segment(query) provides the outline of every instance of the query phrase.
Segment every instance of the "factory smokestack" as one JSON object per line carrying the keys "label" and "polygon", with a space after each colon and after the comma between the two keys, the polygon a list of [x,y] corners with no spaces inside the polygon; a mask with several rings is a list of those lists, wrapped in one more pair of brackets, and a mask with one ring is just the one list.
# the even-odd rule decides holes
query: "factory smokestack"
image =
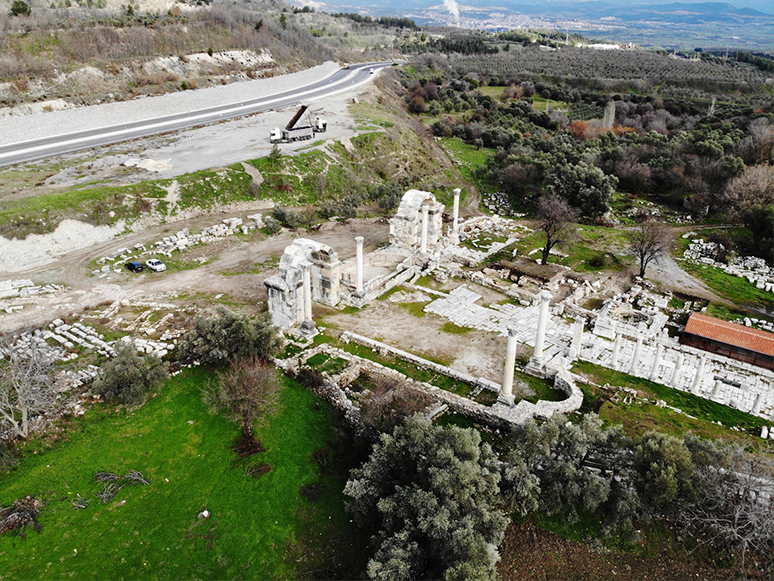
{"label": "factory smokestack", "polygon": [[448,10],[455,18],[456,22],[456,25],[459,29],[460,23],[460,14],[458,6],[456,0],[444,0],[444,4]]}

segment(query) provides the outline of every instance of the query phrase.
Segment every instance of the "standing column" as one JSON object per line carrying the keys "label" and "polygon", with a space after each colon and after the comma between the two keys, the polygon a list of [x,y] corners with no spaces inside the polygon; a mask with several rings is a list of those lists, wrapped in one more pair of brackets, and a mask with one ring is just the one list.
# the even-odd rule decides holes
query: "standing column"
{"label": "standing column", "polygon": [[716,380],[713,388],[712,395],[711,397],[714,399],[718,397],[720,393],[720,391],[722,387],[722,383],[720,380]]}
{"label": "standing column", "polygon": [[634,375],[636,371],[641,351],[642,345],[643,340],[641,335],[638,335],[636,341],[635,347],[629,371],[629,374]]}
{"label": "standing column", "polygon": [[703,378],[704,368],[705,368],[706,356],[702,355],[695,375],[691,390],[692,393],[698,393]]}
{"label": "standing column", "polygon": [[429,206],[422,206],[422,220],[421,241],[420,250],[423,254],[427,252],[427,246],[429,214]]}
{"label": "standing column", "polygon": [[459,208],[461,189],[455,188],[453,191],[454,195],[453,214],[453,222],[452,231],[454,235],[458,234]]}
{"label": "standing column", "polygon": [[356,293],[363,293],[363,271],[364,273],[363,264],[363,249],[364,237],[360,236],[355,237],[356,245]]}
{"label": "standing column", "polygon": [[616,333],[615,338],[613,349],[612,360],[611,365],[613,369],[616,369],[620,353],[620,349],[622,337],[620,333]]}
{"label": "standing column", "polygon": [[498,399],[499,400],[512,406],[514,402],[514,398],[512,391],[517,345],[517,330],[512,327],[508,327],[508,337],[502,387]]}
{"label": "standing column", "polygon": [[541,301],[538,322],[535,346],[533,356],[534,359],[542,359],[544,347],[546,329],[549,316],[549,303],[552,296],[550,292],[544,290],[540,292],[539,297]]}
{"label": "standing column", "polygon": [[308,263],[303,266],[303,280],[304,302],[304,317],[305,321],[313,321],[312,312],[312,302],[311,283],[310,266]]}
{"label": "standing column", "polygon": [[573,333],[573,337],[569,353],[570,359],[575,360],[580,356],[583,332],[585,324],[585,319],[581,318],[574,322]]}
{"label": "standing column", "polygon": [[682,373],[682,366],[684,357],[683,353],[679,353],[676,361],[671,380],[672,387],[679,389],[679,386]]}
{"label": "standing column", "polygon": [[660,368],[663,350],[663,345],[658,344],[656,350],[654,363],[649,377],[650,381],[656,381],[658,377],[659,368]]}

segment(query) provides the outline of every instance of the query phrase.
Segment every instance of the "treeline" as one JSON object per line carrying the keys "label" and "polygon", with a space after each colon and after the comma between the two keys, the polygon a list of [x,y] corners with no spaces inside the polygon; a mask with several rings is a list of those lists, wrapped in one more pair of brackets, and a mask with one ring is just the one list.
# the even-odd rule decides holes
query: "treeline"
{"label": "treeline", "polygon": [[[418,58],[414,72],[400,72],[407,108],[414,113],[436,116],[430,128],[437,137],[456,137],[474,145],[495,150],[487,166],[478,170],[480,175],[510,194],[514,208],[528,211],[539,196],[547,190],[559,192],[588,219],[592,220],[604,215],[616,190],[630,197],[623,203],[632,205],[634,197],[644,197],[680,212],[700,216],[722,214],[726,219],[737,220],[753,228],[753,244],[743,249],[771,259],[772,247],[760,225],[765,209],[774,203],[774,179],[770,165],[774,140],[774,101],[770,96],[753,105],[730,100],[679,99],[652,93],[613,92],[573,86],[573,82],[530,81],[518,75],[511,77],[458,70],[458,58],[443,58],[435,55]],[[499,99],[478,90],[485,85],[505,86]],[[537,112],[533,101],[539,97],[557,102]]]}
{"label": "treeline", "polygon": [[332,17],[346,18],[360,24],[369,25],[378,25],[391,28],[410,29],[414,30],[419,28],[413,20],[409,18],[395,17],[390,16],[374,17],[352,13],[333,13]]}
{"label": "treeline", "polygon": [[600,418],[591,412],[576,422],[559,415],[541,424],[531,421],[512,430],[498,455],[474,430],[435,426],[419,415],[412,416],[379,441],[366,464],[352,472],[344,492],[350,497],[349,509],[356,523],[372,536],[372,556],[366,569],[370,579],[496,579],[497,551],[510,515],[552,517],[568,526],[581,520],[599,523],[601,536],[636,544],[640,539],[640,530],[649,523],[665,524],[681,541],[684,536],[729,560],[746,576],[750,570],[765,574],[774,566],[774,468],[768,456],[749,454],[740,446],[722,441],[708,441],[690,435],[680,438],[653,431],[631,438],[618,426],[604,428]]}

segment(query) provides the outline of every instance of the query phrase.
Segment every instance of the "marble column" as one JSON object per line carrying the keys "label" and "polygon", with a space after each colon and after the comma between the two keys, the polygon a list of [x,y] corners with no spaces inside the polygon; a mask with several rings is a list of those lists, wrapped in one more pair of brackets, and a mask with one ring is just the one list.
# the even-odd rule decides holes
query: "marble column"
{"label": "marble column", "polygon": [[620,349],[621,345],[622,337],[620,333],[616,333],[615,338],[613,349],[611,367],[616,370],[618,361],[620,354]]}
{"label": "marble column", "polygon": [[706,362],[706,356],[702,355],[692,384],[691,392],[695,394],[699,392],[701,384],[703,377],[704,370]]}
{"label": "marble column", "polygon": [[303,267],[303,281],[304,303],[304,317],[305,321],[313,321],[312,310],[311,276],[311,265],[305,264]]}
{"label": "marble column", "polygon": [[452,231],[454,235],[458,235],[459,217],[459,206],[461,190],[462,189],[456,188],[453,191],[454,195],[453,214],[453,220]]}
{"label": "marble column", "polygon": [[356,293],[362,293],[363,291],[364,268],[363,265],[363,249],[364,237],[360,236],[355,236],[356,246]]}
{"label": "marble column", "polygon": [[429,227],[429,210],[428,206],[422,206],[422,222],[420,251],[425,254],[427,251],[428,227]]}
{"label": "marble column", "polygon": [[679,389],[680,382],[682,373],[682,368],[684,357],[683,353],[678,353],[671,379],[671,386],[675,388]]}
{"label": "marble column", "polygon": [[517,330],[512,327],[508,327],[508,336],[506,352],[506,357],[502,385],[498,400],[509,405],[513,405],[514,399],[512,392],[517,345]]}
{"label": "marble column", "polygon": [[636,371],[641,351],[643,340],[641,335],[638,335],[636,341],[635,347],[629,371],[629,374],[636,375]]}
{"label": "marble column", "polygon": [[720,380],[716,380],[713,389],[711,398],[712,397],[713,399],[718,397],[720,393],[720,391],[722,387],[722,383]]}
{"label": "marble column", "polygon": [[569,358],[573,360],[577,359],[580,355],[582,343],[583,332],[585,324],[585,319],[581,318],[574,321],[573,332],[573,337],[569,351]]}
{"label": "marble column", "polygon": [[537,332],[533,358],[538,360],[542,359],[543,355],[546,330],[549,317],[549,303],[552,297],[551,292],[544,290],[539,293],[539,297],[541,301],[539,313]]}
{"label": "marble column", "polygon": [[661,363],[664,346],[658,343],[656,350],[654,362],[650,374],[649,379],[652,381],[657,381],[658,377],[659,370]]}

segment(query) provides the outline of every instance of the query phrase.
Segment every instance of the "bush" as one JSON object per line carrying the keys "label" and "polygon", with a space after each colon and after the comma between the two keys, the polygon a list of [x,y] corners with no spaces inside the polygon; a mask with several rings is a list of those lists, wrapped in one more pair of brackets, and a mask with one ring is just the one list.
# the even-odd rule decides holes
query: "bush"
{"label": "bush", "polygon": [[272,323],[270,312],[261,313],[252,319],[246,315],[237,313],[223,306],[218,306],[205,315],[197,316],[194,327],[183,339],[180,346],[181,359],[200,360],[204,364],[223,366],[234,360],[258,357],[264,358],[274,355],[280,347],[280,341],[278,330]]}
{"label": "bush", "polygon": [[159,386],[168,376],[168,364],[155,355],[140,355],[132,341],[120,345],[114,358],[106,362],[101,368],[101,373],[95,384],[95,390],[108,401],[131,405],[138,405],[144,402],[147,392]]}
{"label": "bush", "polygon": [[31,9],[29,5],[22,0],[15,0],[12,5],[9,14],[12,16],[31,16]]}

